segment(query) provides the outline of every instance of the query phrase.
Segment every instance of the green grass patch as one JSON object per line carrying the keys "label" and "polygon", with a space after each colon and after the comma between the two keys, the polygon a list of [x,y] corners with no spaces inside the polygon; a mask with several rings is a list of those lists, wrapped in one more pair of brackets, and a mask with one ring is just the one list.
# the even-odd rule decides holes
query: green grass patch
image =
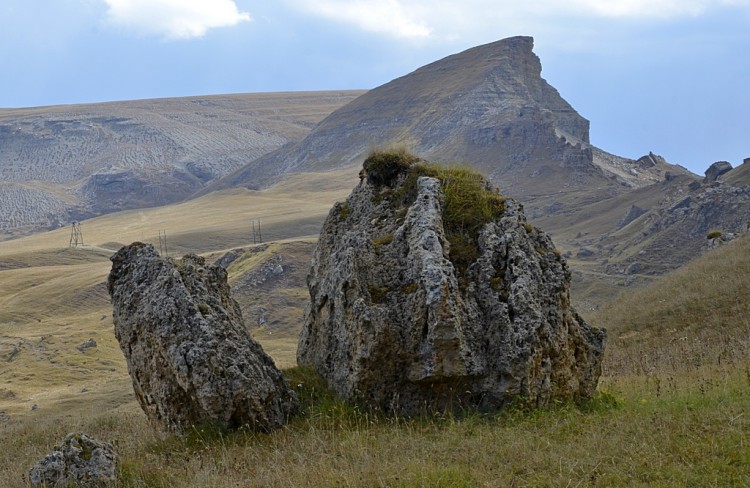
{"label": "green grass patch", "polygon": [[[401,209],[410,206],[416,198],[418,190],[417,186],[418,178],[424,176],[432,177],[439,180],[445,197],[442,207],[443,223],[447,238],[451,245],[450,259],[461,275],[465,276],[467,269],[479,256],[477,239],[480,231],[485,224],[498,220],[503,215],[506,198],[480,174],[469,168],[463,167],[448,167],[433,165],[403,151],[383,151],[371,153],[365,161],[364,168],[368,180],[380,189],[376,197],[376,203],[386,199],[396,208]],[[392,188],[397,181],[402,183],[400,187]]]}
{"label": "green grass patch", "polygon": [[394,237],[392,233],[388,233],[376,238],[372,239],[372,243],[376,254],[380,254],[383,246],[385,246],[393,242]]}
{"label": "green grass patch", "polygon": [[182,437],[153,430],[142,414],[110,413],[77,418],[63,415],[46,421],[7,424],[8,448],[0,452],[0,475],[7,486],[25,486],[24,473],[69,431],[82,431],[115,444],[121,457],[121,480],[114,486],[133,487],[219,487],[228,486],[273,487],[301,486],[402,487],[439,486],[747,486],[750,481],[750,452],[747,448],[747,436],[750,431],[750,389],[742,368],[714,369],[676,374],[673,387],[658,386],[650,376],[608,378],[606,391],[587,404],[562,403],[543,410],[513,408],[490,415],[472,414],[461,417],[437,415],[406,419],[388,417],[346,404],[328,389],[324,381],[310,368],[294,368],[283,372],[302,400],[302,410],[288,425],[272,433],[196,431]]}

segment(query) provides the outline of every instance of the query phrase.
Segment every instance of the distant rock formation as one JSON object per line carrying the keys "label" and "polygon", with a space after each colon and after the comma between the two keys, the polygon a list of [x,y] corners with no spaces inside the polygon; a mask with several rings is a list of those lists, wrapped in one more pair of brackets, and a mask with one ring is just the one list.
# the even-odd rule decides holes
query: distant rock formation
{"label": "distant rock formation", "polygon": [[542,67],[539,59],[533,52],[534,38],[518,36],[475,47],[429,64],[366,93],[328,116],[301,142],[283,147],[250,163],[221,182],[217,187],[265,184],[273,183],[275,176],[290,172],[320,171],[359,164],[371,148],[405,144],[415,154],[437,161],[465,161],[519,198],[568,190],[618,186],[595,165],[589,141],[589,121],[579,115],[541,75]]}
{"label": "distant rock formation", "polygon": [[714,163],[706,170],[705,174],[704,183],[709,183],[715,181],[717,181],[720,176],[732,170],[733,168],[730,162],[724,161],[719,161]]}
{"label": "distant rock formation", "polygon": [[160,257],[150,244],[135,243],[121,249],[111,259],[113,264],[108,283],[114,307],[115,334],[127,361],[137,399],[150,420],[169,430],[181,430],[192,425],[211,423],[230,429],[244,426],[259,431],[268,431],[281,427],[298,408],[298,399],[270,358],[251,337],[244,324],[238,304],[231,298],[225,269],[217,265],[206,265],[204,259],[190,254],[178,262]]}
{"label": "distant rock formation", "polygon": [[[333,207],[323,227],[308,278],[311,301],[299,342],[298,363],[312,365],[343,398],[386,411],[409,415],[427,411],[456,410],[465,407],[493,410],[519,400],[534,405],[546,405],[553,399],[588,399],[596,390],[604,347],[605,331],[588,326],[569,304],[570,271],[548,236],[527,223],[520,205],[509,199],[503,201],[477,174],[444,170],[411,161],[407,155],[389,159],[389,153],[374,155],[366,161],[364,177],[346,201]],[[386,164],[372,163],[383,156]]]}
{"label": "distant rock formation", "polygon": [[29,471],[29,478],[33,487],[99,487],[116,481],[119,474],[119,458],[112,445],[101,441],[82,433],[70,433],[65,438],[62,444],[41,460],[36,463]]}

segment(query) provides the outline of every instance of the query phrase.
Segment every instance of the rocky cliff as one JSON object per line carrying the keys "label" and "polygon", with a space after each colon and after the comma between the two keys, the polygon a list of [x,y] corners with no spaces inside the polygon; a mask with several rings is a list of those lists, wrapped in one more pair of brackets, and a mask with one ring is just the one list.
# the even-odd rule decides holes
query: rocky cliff
{"label": "rocky cliff", "polygon": [[461,170],[447,170],[427,165],[405,154],[377,153],[366,160],[363,179],[346,201],[335,205],[324,225],[308,277],[311,302],[299,340],[298,363],[313,365],[337,392],[349,401],[359,401],[377,409],[404,414],[465,408],[495,409],[519,400],[542,406],[554,399],[577,399],[590,397],[596,389],[604,345],[605,331],[588,326],[570,305],[569,290],[570,271],[547,235],[527,223],[520,204],[500,196],[477,173]]}
{"label": "rocky cliff", "polygon": [[598,150],[589,144],[589,121],[579,115],[541,75],[541,63],[533,51],[533,38],[513,37],[473,48],[437,61],[370,91],[329,115],[301,142],[287,146],[260,158],[220,182],[216,187],[265,184],[284,173],[299,171],[320,171],[359,163],[370,148],[403,145],[415,154],[439,162],[465,162],[481,172],[510,195],[541,209],[551,196],[576,191],[592,194],[594,199],[601,199],[630,187],[659,180],[668,164],[659,160],[648,166]]}

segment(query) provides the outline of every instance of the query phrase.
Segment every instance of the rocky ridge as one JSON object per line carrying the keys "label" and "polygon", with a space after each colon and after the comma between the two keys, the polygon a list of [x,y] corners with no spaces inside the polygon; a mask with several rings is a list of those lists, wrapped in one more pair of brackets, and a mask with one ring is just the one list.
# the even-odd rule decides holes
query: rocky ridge
{"label": "rocky ridge", "polygon": [[[465,176],[448,173],[396,156],[395,162],[373,165],[373,155],[365,164],[365,175],[345,203],[336,203],[324,225],[307,280],[311,302],[299,340],[298,363],[312,365],[343,398],[393,413],[406,414],[466,408],[495,409],[519,400],[542,406],[554,399],[580,399],[590,397],[596,389],[604,345],[605,331],[588,326],[570,305],[569,288],[570,272],[548,235],[527,223],[520,205],[487,189],[479,176],[468,176],[471,185],[481,185],[481,192],[467,191],[484,199],[471,204],[493,209],[478,222],[456,224],[455,194],[465,194]],[[472,213],[464,206],[458,214]]]}
{"label": "rocky ridge", "polygon": [[589,139],[589,121],[577,113],[541,75],[541,62],[534,53],[532,37],[513,37],[473,48],[437,61],[370,91],[329,115],[301,141],[265,155],[217,183],[213,188],[244,185],[268,184],[287,172],[321,171],[344,166],[356,166],[372,147],[386,148],[402,145],[421,157],[440,162],[469,164],[532,210],[542,209],[556,199],[570,206],[564,196],[573,192],[587,195],[595,201],[662,179],[665,171],[687,173],[686,169],[671,165],[657,156],[648,161],[635,161],[606,153],[591,145]]}

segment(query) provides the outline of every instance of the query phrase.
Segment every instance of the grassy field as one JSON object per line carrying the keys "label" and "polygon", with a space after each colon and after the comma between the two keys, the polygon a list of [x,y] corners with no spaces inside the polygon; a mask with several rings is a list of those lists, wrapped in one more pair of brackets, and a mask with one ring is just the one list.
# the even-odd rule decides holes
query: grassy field
{"label": "grassy field", "polygon": [[[66,413],[83,411],[102,402],[108,409],[114,400],[133,401],[123,357],[113,334],[110,305],[105,283],[110,267],[109,257],[122,245],[135,241],[152,242],[158,248],[160,230],[167,232],[167,249],[172,257],[191,252],[217,257],[228,249],[252,244],[252,222],[261,225],[264,241],[274,241],[276,247],[301,240],[309,244],[289,244],[284,253],[299,282],[294,290],[281,292],[275,301],[267,289],[265,294],[269,308],[281,309],[285,295],[289,310],[272,314],[274,329],[287,330],[290,322],[300,321],[303,307],[299,290],[303,285],[311,251],[321,224],[333,202],[346,196],[357,175],[331,173],[324,175],[303,175],[268,191],[234,190],[211,195],[179,205],[119,213],[87,221],[82,224],[85,247],[69,248],[70,228],[0,243],[0,412],[12,419],[32,419],[57,414],[61,404]],[[278,358],[280,365],[293,365],[296,338],[291,339],[292,333],[274,335],[258,331],[261,340],[268,342],[269,351],[283,351],[293,359]],[[76,348],[92,337],[98,347],[81,351]],[[257,265],[279,250],[273,247],[258,256]],[[247,269],[237,269],[233,279],[239,278]]]}
{"label": "grassy field", "polygon": [[[313,373],[295,367],[296,334],[305,297],[303,277],[315,235],[306,227],[320,224],[332,202],[344,198],[357,176],[331,173],[317,181],[305,176],[268,192],[231,191],[179,206],[124,213],[84,222],[85,249],[67,249],[69,229],[0,243],[0,432],[0,486],[27,486],[26,472],[70,431],[80,430],[116,444],[122,459],[122,486],[146,487],[307,486],[397,487],[552,486],[749,486],[750,482],[750,336],[748,301],[750,294],[749,239],[741,239],[719,248],[683,269],[618,299],[586,319],[610,330],[600,397],[585,405],[561,404],[544,411],[509,410],[495,415],[437,416],[417,419],[387,418],[343,404],[331,395]],[[123,358],[112,332],[111,309],[103,284],[109,269],[108,257],[118,245],[139,239],[158,243],[158,229],[167,229],[171,255],[191,251],[217,257],[228,249],[251,244],[251,220],[261,220],[275,242],[266,247],[253,246],[229,267],[231,282],[247,315],[258,303],[268,310],[268,323],[252,332],[283,369],[303,400],[303,413],[273,434],[222,433],[199,427],[183,438],[159,432],[150,427],[134,399]],[[279,258],[287,270],[277,282],[257,275],[263,264]],[[93,337],[98,347],[79,351],[76,347]],[[325,183],[325,192],[311,191]]]}

